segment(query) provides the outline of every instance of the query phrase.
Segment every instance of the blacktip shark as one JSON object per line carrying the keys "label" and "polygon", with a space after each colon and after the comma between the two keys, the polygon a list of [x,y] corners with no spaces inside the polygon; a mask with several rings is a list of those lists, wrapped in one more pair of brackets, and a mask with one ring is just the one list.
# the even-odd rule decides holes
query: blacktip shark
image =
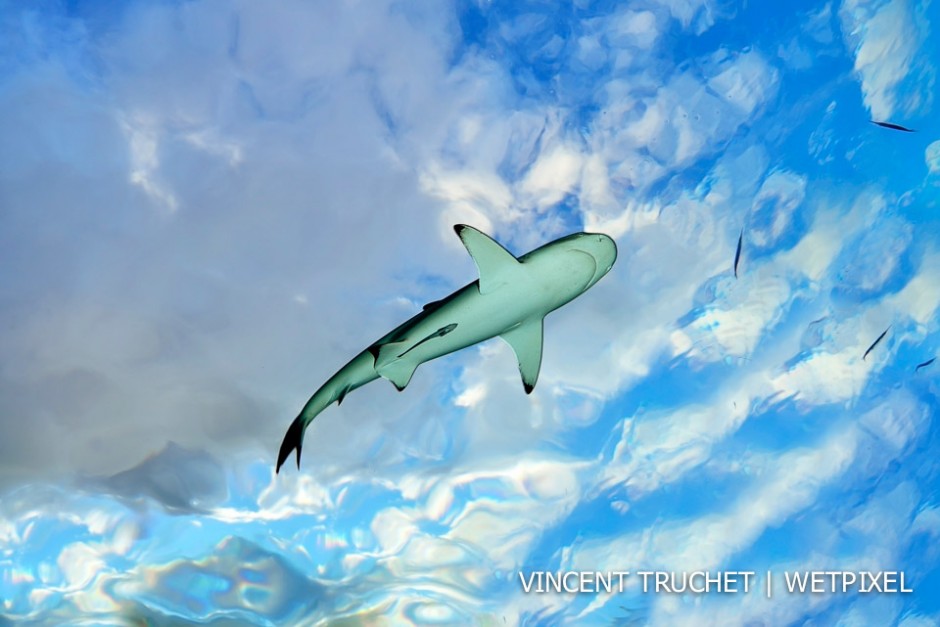
{"label": "blacktip shark", "polygon": [[476,264],[480,278],[444,298],[427,304],[422,311],[365,349],[339,370],[316,391],[290,426],[279,450],[276,473],[295,448],[298,470],[304,432],[313,419],[334,401],[339,405],[349,392],[381,377],[387,379],[400,391],[405,389],[420,364],[498,336],[509,344],[516,355],[525,392],[531,393],[538,379],[542,356],[544,317],[582,294],[609,272],[617,257],[616,244],[608,235],[593,233],[576,233],[551,242],[517,258],[490,237],[470,226],[456,225],[454,229]]}

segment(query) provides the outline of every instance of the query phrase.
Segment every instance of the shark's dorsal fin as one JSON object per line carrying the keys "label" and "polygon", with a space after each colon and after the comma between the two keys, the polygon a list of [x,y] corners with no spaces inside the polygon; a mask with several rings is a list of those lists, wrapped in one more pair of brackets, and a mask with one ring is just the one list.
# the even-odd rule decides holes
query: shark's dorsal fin
{"label": "shark's dorsal fin", "polygon": [[543,319],[527,321],[501,335],[502,339],[506,341],[512,348],[516,355],[525,391],[528,394],[532,392],[536,384],[539,374],[542,356],[543,334]]}
{"label": "shark's dorsal fin", "polygon": [[454,227],[455,231],[462,241],[476,264],[479,272],[479,290],[482,295],[494,290],[505,283],[512,274],[518,270],[520,263],[516,258],[497,242],[485,234],[470,226],[459,224]]}

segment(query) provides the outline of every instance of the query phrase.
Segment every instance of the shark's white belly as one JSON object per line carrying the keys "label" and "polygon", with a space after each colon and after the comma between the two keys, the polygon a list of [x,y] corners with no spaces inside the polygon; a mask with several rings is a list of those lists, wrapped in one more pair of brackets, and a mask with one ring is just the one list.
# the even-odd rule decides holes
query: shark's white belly
{"label": "shark's white belly", "polygon": [[[401,347],[402,358],[416,365],[500,335],[528,319],[540,313],[531,307],[519,308],[519,298],[513,298],[510,289],[485,295],[480,294],[475,284],[471,284],[461,290],[445,303],[419,320],[413,319],[395,330],[407,332],[407,345]],[[453,330],[439,337],[432,335],[454,324]]]}

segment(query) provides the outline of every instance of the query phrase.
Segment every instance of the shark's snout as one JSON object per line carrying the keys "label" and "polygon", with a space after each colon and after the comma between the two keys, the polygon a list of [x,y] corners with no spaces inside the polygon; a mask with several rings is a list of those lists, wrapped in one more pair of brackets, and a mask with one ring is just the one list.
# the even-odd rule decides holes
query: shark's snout
{"label": "shark's snout", "polygon": [[593,285],[610,271],[617,258],[617,246],[613,239],[605,234],[595,233],[591,233],[579,243],[582,250],[594,258],[596,266],[594,275],[588,285]]}

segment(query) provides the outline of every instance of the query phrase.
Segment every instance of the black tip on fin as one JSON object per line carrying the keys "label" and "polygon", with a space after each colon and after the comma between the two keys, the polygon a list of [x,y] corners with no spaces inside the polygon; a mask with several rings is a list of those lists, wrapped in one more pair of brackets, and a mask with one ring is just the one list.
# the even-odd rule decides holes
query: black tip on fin
{"label": "black tip on fin", "polygon": [[460,235],[464,229],[468,228],[466,225],[462,224],[458,224],[453,226],[454,230],[459,237]]}
{"label": "black tip on fin", "polygon": [[397,390],[398,392],[402,392],[405,388],[407,386],[400,386],[396,383],[392,382],[394,386]]}
{"label": "black tip on fin", "polygon": [[524,387],[526,394],[531,394],[531,393],[534,389],[535,386],[530,384],[527,382],[522,382],[524,383]]}
{"label": "black tip on fin", "polygon": [[292,451],[296,449],[297,466],[299,471],[304,427],[304,423],[299,415],[291,424],[282,442],[279,453],[276,468],[276,475],[280,469]]}

